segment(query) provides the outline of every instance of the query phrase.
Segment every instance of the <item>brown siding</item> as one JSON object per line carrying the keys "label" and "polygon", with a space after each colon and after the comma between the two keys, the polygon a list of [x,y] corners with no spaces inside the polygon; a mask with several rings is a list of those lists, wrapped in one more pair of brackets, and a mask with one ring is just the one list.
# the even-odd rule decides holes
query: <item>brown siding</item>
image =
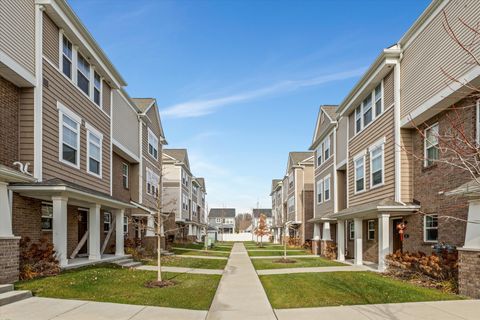
{"label": "brown siding", "polygon": [[53,21],[49,18],[47,14],[43,13],[43,52],[44,56],[48,58],[54,65],[59,66],[59,30]]}
{"label": "brown siding", "polygon": [[[48,81],[48,86],[44,86],[43,91],[43,179],[60,178],[101,192],[110,193],[110,119],[106,115],[99,111],[98,107],[90,100],[76,87],[47,62],[44,62],[44,79]],[[59,160],[59,122],[57,106],[57,102],[60,102],[83,119],[80,132],[80,170],[62,163]],[[102,179],[98,178],[87,173],[87,165],[86,167],[87,156],[86,133],[85,122],[91,125],[103,134],[102,157]]]}
{"label": "brown siding", "polygon": [[25,163],[28,162],[30,163],[29,171],[33,174],[34,162],[34,88],[22,88],[20,92],[19,111],[19,155],[20,161]]}
{"label": "brown siding", "polygon": [[35,73],[35,1],[31,0],[1,0],[0,5],[0,49],[7,54],[14,60],[27,70],[33,74]]}
{"label": "brown siding", "polygon": [[[334,179],[335,179],[333,167],[332,165],[331,167],[318,174],[315,179],[315,183],[314,186],[315,190],[313,199],[314,203],[315,213],[315,217],[321,217],[334,211],[334,197],[335,192],[334,187]],[[323,179],[330,174],[330,200],[326,202],[322,202],[321,204],[318,204],[317,199],[317,180]]]}
{"label": "brown siding", "polygon": [[[401,84],[402,88],[401,97],[402,105],[401,116],[404,117],[427,101],[431,97],[438,93],[451,82],[442,71],[443,68],[451,77],[458,79],[476,65],[468,63],[471,59],[467,55],[450,37],[444,29],[445,20],[441,11],[413,41],[404,51],[401,67]],[[459,0],[449,2],[444,9],[451,25],[458,37],[463,41],[467,43],[471,42],[474,34],[461,24],[460,20],[472,26],[477,25],[480,12],[480,2],[473,0]],[[473,45],[473,54],[477,56],[480,54],[480,46]]]}
{"label": "brown siding", "polygon": [[102,87],[102,107],[105,113],[106,113],[109,115],[110,115],[111,97],[111,87],[104,81],[103,80]]}
{"label": "brown siding", "polygon": [[[113,152],[112,159],[112,193],[115,198],[122,200],[129,203],[132,199],[131,194],[131,190],[130,186],[133,178],[135,179],[131,174],[132,165],[126,160],[120,156]],[[129,177],[128,181],[129,185],[128,188],[124,188],[123,183],[123,163],[129,165]]]}
{"label": "brown siding", "polygon": [[1,148],[0,157],[0,164],[13,167],[13,162],[18,161],[18,127],[19,111],[20,89],[8,81],[0,77],[0,144]]}
{"label": "brown siding", "polygon": [[[143,163],[143,177],[142,181],[143,185],[143,203],[148,206],[154,208],[156,207],[156,199],[150,195],[147,194],[146,185],[146,169],[147,167],[161,177],[161,155],[162,153],[161,144],[159,144],[158,152],[158,160],[155,160],[148,152],[148,131],[147,124],[142,123],[142,142],[143,146],[142,147],[144,160]],[[151,130],[155,132],[152,128]],[[158,191],[161,193],[161,190]]]}
{"label": "brown siding", "polygon": [[[349,144],[348,180],[349,182],[348,190],[349,194],[349,207],[377,200],[394,197],[394,135],[393,112],[393,108],[390,108],[372,123],[369,127],[352,138]],[[384,176],[385,182],[383,186],[372,189],[370,189],[370,168],[368,148],[382,137],[385,137],[384,156],[385,171]],[[367,150],[365,160],[365,179],[366,191],[358,194],[354,194],[354,170],[353,157],[364,150]]]}

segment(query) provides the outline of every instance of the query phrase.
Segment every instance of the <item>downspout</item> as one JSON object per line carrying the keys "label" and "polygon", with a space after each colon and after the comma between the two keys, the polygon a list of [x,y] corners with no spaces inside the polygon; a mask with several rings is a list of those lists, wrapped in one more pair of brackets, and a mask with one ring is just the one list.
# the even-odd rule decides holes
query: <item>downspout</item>
{"label": "downspout", "polygon": [[34,164],[34,172],[33,174],[37,181],[42,181],[43,169],[42,161],[43,143],[43,100],[43,62],[42,58],[43,52],[43,13],[45,9],[43,5],[36,4],[35,7],[35,76],[36,84],[34,90],[34,156],[33,160]]}
{"label": "downspout", "polygon": [[402,152],[401,143],[401,130],[400,126],[401,108],[401,100],[400,96],[401,92],[401,85],[400,62],[402,58],[402,54],[396,61],[394,69],[394,132],[395,154],[394,160],[395,166],[395,192],[394,197],[396,202],[402,203],[401,186],[401,156]]}

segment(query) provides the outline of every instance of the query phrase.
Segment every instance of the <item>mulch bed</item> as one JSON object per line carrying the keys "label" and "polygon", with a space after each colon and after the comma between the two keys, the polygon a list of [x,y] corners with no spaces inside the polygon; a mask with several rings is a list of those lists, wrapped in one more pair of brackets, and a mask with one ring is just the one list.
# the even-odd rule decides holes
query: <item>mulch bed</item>
{"label": "mulch bed", "polygon": [[282,259],[272,261],[275,263],[281,263],[292,264],[297,262],[296,260],[288,259],[289,258],[285,259],[282,258]]}
{"label": "mulch bed", "polygon": [[163,280],[161,281],[153,280],[145,283],[145,287],[150,288],[162,288],[174,286],[176,283],[175,281],[169,280]]}

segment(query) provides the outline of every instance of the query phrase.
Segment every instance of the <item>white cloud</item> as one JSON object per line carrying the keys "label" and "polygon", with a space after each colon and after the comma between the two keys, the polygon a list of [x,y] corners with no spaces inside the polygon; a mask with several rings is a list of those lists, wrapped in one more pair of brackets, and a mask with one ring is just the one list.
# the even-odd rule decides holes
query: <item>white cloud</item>
{"label": "white cloud", "polygon": [[217,98],[202,100],[194,100],[181,103],[166,107],[161,115],[165,117],[177,118],[198,117],[210,114],[222,107],[245,101],[251,100],[265,96],[272,95],[288,91],[293,91],[301,88],[320,85],[327,83],[346,79],[359,76],[365,71],[365,67],[362,68],[329,74],[307,79],[297,80],[287,80],[262,88],[228,96]]}

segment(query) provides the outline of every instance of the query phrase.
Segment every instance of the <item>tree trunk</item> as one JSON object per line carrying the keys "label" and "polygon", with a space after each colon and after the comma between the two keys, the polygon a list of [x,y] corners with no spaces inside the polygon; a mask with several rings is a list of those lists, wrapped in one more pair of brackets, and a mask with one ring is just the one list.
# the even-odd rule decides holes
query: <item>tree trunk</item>
{"label": "tree trunk", "polygon": [[157,237],[157,268],[158,266],[157,275],[157,281],[161,282],[162,281],[161,268],[161,226],[163,222],[162,219],[160,209],[158,212]]}

